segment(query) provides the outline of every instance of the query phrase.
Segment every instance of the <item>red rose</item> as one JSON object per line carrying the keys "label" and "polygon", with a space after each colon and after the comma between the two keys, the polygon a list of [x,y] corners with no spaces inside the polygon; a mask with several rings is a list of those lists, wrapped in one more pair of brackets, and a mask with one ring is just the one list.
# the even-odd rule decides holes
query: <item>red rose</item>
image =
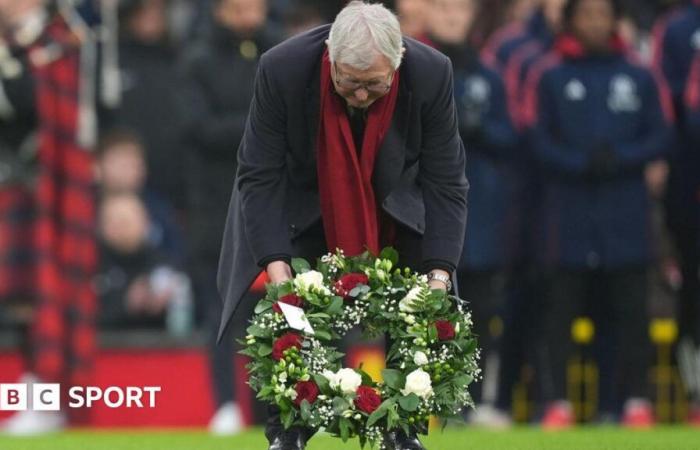
{"label": "red rose", "polygon": [[295,294],[289,294],[279,298],[277,302],[273,304],[272,309],[277,313],[282,314],[282,311],[278,303],[284,303],[301,308],[303,307],[304,303],[303,299]]}
{"label": "red rose", "polygon": [[357,285],[362,284],[367,285],[369,281],[367,275],[360,273],[350,273],[342,276],[335,284],[335,290],[337,294],[345,298],[347,298],[349,294]]}
{"label": "red rose", "polygon": [[354,401],[355,404],[358,409],[369,414],[375,411],[380,405],[382,401],[380,395],[372,388],[368,386],[360,386],[357,390],[357,395]]}
{"label": "red rose", "polygon": [[279,361],[284,357],[283,352],[288,349],[294,347],[298,349],[301,348],[302,337],[295,333],[290,332],[281,336],[273,342],[272,356],[275,360]]}
{"label": "red rose", "polygon": [[315,382],[311,381],[300,381],[296,383],[295,388],[297,395],[293,403],[298,407],[300,406],[302,401],[306,399],[309,404],[313,404],[316,400],[319,394],[319,389]]}
{"label": "red rose", "polygon": [[454,339],[455,335],[455,329],[453,325],[449,321],[443,320],[439,320],[435,322],[437,330],[439,340],[443,341],[448,340]]}

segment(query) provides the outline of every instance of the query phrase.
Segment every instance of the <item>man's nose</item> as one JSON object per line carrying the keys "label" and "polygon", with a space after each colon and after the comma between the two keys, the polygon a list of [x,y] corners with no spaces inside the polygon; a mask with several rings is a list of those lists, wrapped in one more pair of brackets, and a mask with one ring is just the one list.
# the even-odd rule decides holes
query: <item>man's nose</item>
{"label": "man's nose", "polygon": [[354,94],[356,99],[362,102],[368,99],[368,91],[364,88],[360,88],[356,90]]}

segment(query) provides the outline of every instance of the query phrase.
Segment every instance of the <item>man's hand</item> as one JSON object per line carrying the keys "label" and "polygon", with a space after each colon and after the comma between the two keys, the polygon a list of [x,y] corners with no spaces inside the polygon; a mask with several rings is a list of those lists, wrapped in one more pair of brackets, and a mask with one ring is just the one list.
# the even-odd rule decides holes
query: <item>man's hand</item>
{"label": "man's hand", "polygon": [[282,261],[273,261],[266,266],[266,271],[269,279],[271,283],[275,284],[279,284],[285,281],[292,279],[292,271],[290,266],[286,262]]}
{"label": "man's hand", "polygon": [[[440,289],[446,291],[447,287],[446,283],[436,279],[434,279],[429,281],[429,287],[432,289]],[[443,275],[449,278],[450,274],[447,272],[443,270],[437,269],[433,269],[435,270],[431,270],[431,273],[435,273],[438,274]]]}

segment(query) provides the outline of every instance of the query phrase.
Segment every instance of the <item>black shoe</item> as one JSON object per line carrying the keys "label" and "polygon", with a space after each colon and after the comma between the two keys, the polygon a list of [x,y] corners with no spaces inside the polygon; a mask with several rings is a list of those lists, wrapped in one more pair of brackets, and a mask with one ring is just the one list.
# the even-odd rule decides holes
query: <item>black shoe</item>
{"label": "black shoe", "polygon": [[301,431],[292,429],[288,430],[285,430],[276,435],[269,446],[268,450],[304,450],[306,442]]}
{"label": "black shoe", "polygon": [[384,442],[387,450],[426,450],[425,448],[415,434],[406,435],[403,431],[392,431],[384,435]]}

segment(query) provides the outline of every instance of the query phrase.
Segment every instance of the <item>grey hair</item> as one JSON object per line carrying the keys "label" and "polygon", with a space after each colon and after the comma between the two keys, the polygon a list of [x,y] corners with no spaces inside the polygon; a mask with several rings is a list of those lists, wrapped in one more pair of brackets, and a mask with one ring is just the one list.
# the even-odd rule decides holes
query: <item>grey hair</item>
{"label": "grey hair", "polygon": [[402,38],[399,22],[395,14],[381,4],[371,4],[356,0],[349,3],[337,16],[331,27],[328,41],[329,57],[332,63],[339,62],[349,65],[359,70],[365,70],[371,66],[378,54],[385,56],[395,70],[399,67],[403,55]]}

